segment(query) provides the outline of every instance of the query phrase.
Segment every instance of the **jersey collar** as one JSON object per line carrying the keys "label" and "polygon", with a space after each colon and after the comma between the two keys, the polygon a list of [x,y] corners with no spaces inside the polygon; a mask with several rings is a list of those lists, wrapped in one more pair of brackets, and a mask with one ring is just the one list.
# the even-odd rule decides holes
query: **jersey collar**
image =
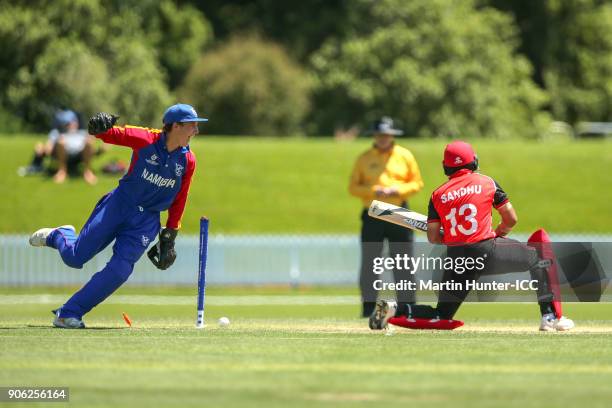
{"label": "jersey collar", "polygon": [[449,179],[457,178],[465,175],[473,173],[473,171],[469,169],[463,169],[459,170],[450,176],[449,175]]}
{"label": "jersey collar", "polygon": [[385,151],[380,151],[382,150],[378,149],[375,143],[372,144],[372,149],[377,153],[381,155],[391,154],[395,148],[396,146],[395,141],[393,141],[389,149]]}
{"label": "jersey collar", "polygon": [[[178,153],[183,154],[189,153],[190,149],[189,144],[185,147],[181,147],[176,149],[172,152],[168,152],[169,155]],[[165,151],[167,152],[166,139],[167,141],[167,134],[164,130],[164,132],[162,132],[160,138],[159,137],[159,142],[164,150]]]}

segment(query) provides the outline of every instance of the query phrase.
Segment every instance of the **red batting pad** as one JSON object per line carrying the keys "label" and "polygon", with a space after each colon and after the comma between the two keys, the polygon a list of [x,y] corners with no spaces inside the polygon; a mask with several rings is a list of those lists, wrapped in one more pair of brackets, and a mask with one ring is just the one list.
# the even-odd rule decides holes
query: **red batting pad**
{"label": "red batting pad", "polygon": [[562,316],[562,311],[560,290],[560,286],[557,271],[557,263],[555,255],[552,249],[550,238],[544,229],[539,229],[530,236],[528,240],[529,245],[536,248],[541,259],[549,259],[552,261],[552,265],[548,269],[549,284],[550,284],[553,295],[553,305],[556,317],[559,318]]}
{"label": "red batting pad", "polygon": [[423,319],[419,318],[395,317],[391,317],[388,322],[394,325],[412,329],[419,329],[442,330],[451,330],[455,329],[464,325],[464,321],[454,320]]}

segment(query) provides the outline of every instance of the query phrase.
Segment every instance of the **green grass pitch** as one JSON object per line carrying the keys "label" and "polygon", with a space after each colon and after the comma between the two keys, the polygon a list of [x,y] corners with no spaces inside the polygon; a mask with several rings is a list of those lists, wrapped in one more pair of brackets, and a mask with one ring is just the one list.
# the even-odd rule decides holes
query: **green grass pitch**
{"label": "green grass pitch", "polygon": [[[379,405],[386,407],[520,407],[573,406],[606,407],[612,398],[612,304],[565,304],[565,313],[577,322],[577,330],[566,333],[539,333],[536,304],[465,304],[457,317],[465,320],[467,325],[453,332],[415,331],[398,328],[390,335],[368,330],[366,320],[358,318],[357,291],[343,288],[303,289],[212,288],[208,292],[207,329],[195,330],[195,293],[192,289],[145,288],[124,288],[85,317],[90,329],[74,331],[52,329],[50,310],[70,294],[69,289],[0,289],[0,384],[7,386],[70,386],[70,406],[96,407],[109,406],[151,407],[155,406],[212,407],[338,407]],[[226,315],[233,321],[229,327],[219,328],[215,320]],[[129,313],[134,325],[128,329],[120,313]]]}
{"label": "green grass pitch", "polygon": [[[369,138],[342,143],[329,139],[215,137],[204,134],[197,137],[191,145],[198,158],[198,164],[183,222],[183,233],[197,234],[199,217],[204,214],[211,218],[211,234],[287,233],[298,234],[344,233],[356,234],[359,228],[360,201],[348,194],[349,175],[356,157],[371,145]],[[527,233],[542,227],[553,233],[612,233],[612,217],[601,216],[609,213],[609,170],[612,166],[612,141],[583,141],[548,143],[520,141],[471,140],[479,155],[482,172],[495,178],[507,192],[518,213],[519,222],[514,230]],[[0,163],[3,190],[10,193],[10,199],[0,200],[0,211],[3,215],[0,233],[26,233],[43,226],[72,224],[80,228],[100,196],[116,186],[118,177],[101,176],[98,185],[90,187],[77,177],[58,187],[47,177],[17,177],[17,168],[30,160],[33,143],[45,137],[0,137],[5,157]],[[445,180],[441,167],[442,153],[447,140],[403,139],[397,143],[411,149],[418,161],[425,184],[424,189],[411,200],[411,209],[425,213],[431,192]],[[98,170],[113,157],[129,161],[131,150],[113,146],[110,152],[96,159],[93,167]]]}

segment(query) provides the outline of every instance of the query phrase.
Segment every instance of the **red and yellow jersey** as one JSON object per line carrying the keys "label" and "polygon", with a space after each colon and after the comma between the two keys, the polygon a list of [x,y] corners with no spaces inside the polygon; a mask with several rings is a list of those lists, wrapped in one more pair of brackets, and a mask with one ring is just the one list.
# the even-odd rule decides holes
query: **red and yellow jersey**
{"label": "red and yellow jersey", "polygon": [[131,204],[153,211],[161,211],[168,210],[168,217],[166,225],[168,228],[179,229],[196,163],[195,156],[189,147],[180,147],[171,152],[166,149],[166,133],[157,130],[131,126],[120,127],[116,126],[96,136],[106,143],[129,147],[133,150],[131,162],[127,172],[120,181],[116,191]]}
{"label": "red and yellow jersey", "polygon": [[428,222],[440,222],[444,231],[443,243],[449,245],[457,245],[474,243],[496,237],[492,227],[492,208],[500,208],[508,202],[507,195],[499,185],[491,178],[485,175],[473,172],[467,169],[462,169],[452,175],[448,181],[433,192],[429,203]]}

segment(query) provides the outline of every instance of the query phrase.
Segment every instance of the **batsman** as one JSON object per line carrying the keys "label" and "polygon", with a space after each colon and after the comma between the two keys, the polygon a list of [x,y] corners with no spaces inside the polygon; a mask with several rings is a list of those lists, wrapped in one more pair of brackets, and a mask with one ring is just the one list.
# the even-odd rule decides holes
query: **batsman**
{"label": "batsman", "polygon": [[[369,323],[371,329],[381,329],[386,327],[389,320],[394,324],[417,329],[452,329],[463,323],[452,319],[469,292],[468,285],[449,285],[456,282],[477,281],[481,276],[514,272],[529,271],[533,280],[537,281],[537,298],[541,316],[540,331],[564,331],[574,328],[574,321],[562,316],[560,298],[556,297],[553,284],[557,282],[555,274],[551,274],[552,261],[544,256],[546,251],[506,238],[517,221],[517,215],[505,192],[495,180],[478,172],[478,159],[471,145],[462,141],[454,141],[446,146],[442,165],[448,181],[434,191],[430,198],[427,220],[427,235],[430,243],[447,245],[447,258],[455,259],[484,259],[484,268],[476,268],[460,273],[450,269],[444,271],[442,279],[451,289],[440,289],[437,306],[409,304],[383,300],[378,301]],[[500,213],[501,221],[493,230],[492,223],[492,208]]]}
{"label": "batsman", "polygon": [[[198,132],[198,122],[205,122],[209,119],[200,118],[192,106],[178,103],[168,108],[163,116],[163,131],[131,126],[114,126],[118,117],[107,113],[98,113],[89,120],[88,132],[107,143],[129,147],[133,150],[129,169],[119,182],[119,186],[101,198],[78,235],[72,225],[66,225],[55,228],[42,228],[32,234],[29,241],[32,246],[41,247],[47,246],[57,250],[66,265],[79,269],[114,240],[113,255],[103,269],[98,272],[62,306],[53,311],[55,315],[53,326],[60,328],[75,329],[84,328],[83,316],[117,290],[131,275],[134,265],[159,233],[158,242],[149,250],[148,256],[156,267],[163,270],[169,268],[176,259],[174,244],[179,229],[196,163],[195,154],[190,150],[189,142]],[[166,226],[160,231],[160,212],[168,210]]]}

